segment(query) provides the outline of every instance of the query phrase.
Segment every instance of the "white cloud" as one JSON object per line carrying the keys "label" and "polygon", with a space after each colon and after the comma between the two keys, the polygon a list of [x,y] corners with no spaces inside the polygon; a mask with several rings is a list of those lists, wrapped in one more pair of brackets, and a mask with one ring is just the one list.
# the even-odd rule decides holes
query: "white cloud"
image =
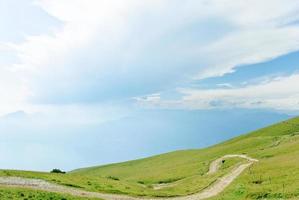
{"label": "white cloud", "polygon": [[214,10],[224,16],[238,26],[240,26],[243,28],[254,28],[258,27],[263,28],[266,26],[274,26],[287,24],[297,20],[299,16],[298,17],[298,12],[299,2],[296,0],[295,1],[289,0],[285,1],[279,0],[262,0],[264,1],[256,0],[241,1],[231,0],[210,0],[212,1],[207,1],[211,6],[215,8]]}
{"label": "white cloud", "polygon": [[286,26],[299,20],[299,1],[294,1],[268,0],[264,1],[256,0],[243,1],[227,0],[214,0],[207,3],[213,8],[211,13],[222,17],[231,23],[236,29],[230,33],[225,35],[221,38],[203,47],[195,47],[192,51],[201,56],[200,57],[208,60],[206,66],[200,70],[194,78],[201,79],[218,76],[234,72],[235,68],[241,65],[258,63],[298,50],[299,46],[299,26]]}
{"label": "white cloud", "polygon": [[[100,31],[101,34],[99,36],[104,38],[108,34],[112,32],[108,29],[114,29],[118,26],[104,26],[111,23],[115,25],[115,21],[120,20],[121,18],[121,13],[115,14],[120,10],[116,8],[111,15],[107,14],[112,10],[108,8],[112,6],[112,5],[103,4],[99,1],[37,1],[37,5],[39,5],[49,14],[65,23],[61,29],[54,31],[53,35],[49,35],[27,36],[26,41],[20,44],[12,45],[17,51],[21,61],[17,66],[27,70],[30,69],[40,67],[45,67],[49,65],[61,62],[69,56],[73,49],[79,48],[87,44],[93,40],[96,34]],[[102,28],[102,30],[98,29]]]}
{"label": "white cloud", "polygon": [[183,97],[179,100],[172,101],[155,98],[154,99],[145,97],[138,99],[138,103],[145,106],[151,106],[167,108],[202,109],[227,108],[258,108],[271,109],[283,111],[299,111],[299,74],[295,74],[287,77],[277,77],[271,81],[263,82],[259,84],[251,85],[246,86],[246,87],[226,89],[189,89],[185,88],[179,90]]}
{"label": "white cloud", "polygon": [[[253,85],[242,88],[232,89],[199,90],[182,90],[185,96],[183,97],[182,101],[188,105],[195,108],[203,106],[210,107],[232,107],[255,108],[268,108],[280,110],[299,110],[299,74],[295,74],[288,77],[280,77],[266,83],[262,83],[257,85]],[[214,104],[213,106],[213,102],[218,102],[220,105]]]}
{"label": "white cloud", "polygon": [[298,50],[299,46],[299,26],[295,27],[271,28],[262,28],[250,30],[243,30],[235,32],[214,43],[210,44],[208,47],[201,49],[202,53],[206,55],[210,59],[209,63],[210,67],[204,68],[199,72],[196,78],[201,79],[216,76],[221,76],[227,73],[233,72],[235,68],[241,65],[263,62],[294,51]]}
{"label": "white cloud", "polygon": [[28,94],[29,92],[26,87],[22,85],[18,79],[19,78],[14,76],[9,73],[3,71],[5,70],[0,70],[0,97],[1,95],[0,102],[0,114],[6,113],[7,112],[11,112],[12,110],[16,110],[21,109],[24,105],[25,98]]}
{"label": "white cloud", "polygon": [[[5,66],[0,67],[0,97],[1,95],[0,102],[0,115],[4,113],[14,111],[12,110],[17,110],[23,107],[24,106],[24,102],[26,98],[29,94],[30,93],[28,89],[23,83],[22,76],[12,71],[8,66],[4,65]],[[5,45],[1,45],[0,43],[0,53],[6,52],[5,51],[9,48]]]}

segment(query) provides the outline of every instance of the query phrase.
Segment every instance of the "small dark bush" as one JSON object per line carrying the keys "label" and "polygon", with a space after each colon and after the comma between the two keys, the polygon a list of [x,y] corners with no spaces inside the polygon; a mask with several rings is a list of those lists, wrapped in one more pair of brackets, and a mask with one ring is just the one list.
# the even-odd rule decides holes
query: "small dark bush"
{"label": "small dark bush", "polygon": [[264,182],[261,180],[255,180],[253,181],[252,182],[252,183],[257,184],[262,184]]}
{"label": "small dark bush", "polygon": [[111,176],[109,176],[106,178],[114,180],[119,181],[119,178],[117,177]]}
{"label": "small dark bush", "polygon": [[50,171],[52,172],[49,173],[54,173],[65,174],[66,172],[59,169],[56,169],[56,168]]}

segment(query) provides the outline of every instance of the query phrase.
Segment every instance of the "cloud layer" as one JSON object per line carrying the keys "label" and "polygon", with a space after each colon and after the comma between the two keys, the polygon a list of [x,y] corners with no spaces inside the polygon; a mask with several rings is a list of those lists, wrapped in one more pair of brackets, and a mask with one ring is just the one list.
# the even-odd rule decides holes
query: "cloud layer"
{"label": "cloud layer", "polygon": [[295,74],[288,77],[276,77],[271,80],[257,84],[238,88],[210,89],[190,89],[186,88],[178,90],[182,94],[182,98],[178,100],[165,100],[160,97],[160,94],[155,94],[143,97],[137,98],[136,99],[138,103],[144,106],[166,108],[195,109],[212,109],[239,108],[258,109],[258,108],[279,110],[280,111],[299,111],[299,74]]}
{"label": "cloud layer", "polygon": [[[299,50],[299,27],[296,23],[299,18],[299,2],[291,0],[284,1],[276,0],[239,2],[234,0],[210,1],[202,0],[172,1],[168,0],[160,1],[141,1],[133,0],[121,1],[115,0],[105,1],[89,0],[85,1],[55,0],[41,0],[33,2],[36,9],[41,9],[49,16],[64,25],[50,27],[52,31],[45,34],[26,35],[21,42],[13,43],[5,41],[1,41],[18,59],[13,62],[7,63],[1,68],[3,76],[13,78],[6,78],[4,88],[0,90],[18,91],[18,95],[9,94],[7,99],[1,100],[1,104],[5,105],[1,110],[6,111],[5,107],[9,107],[7,102],[12,101],[16,108],[30,106],[38,104],[78,104],[127,101],[135,97],[188,87],[193,81],[213,77],[222,76],[233,71],[242,65],[262,62]],[[218,96],[209,91],[199,91],[205,95],[211,94],[210,98],[217,100]],[[184,92],[189,94],[185,98],[193,97],[187,88]]]}

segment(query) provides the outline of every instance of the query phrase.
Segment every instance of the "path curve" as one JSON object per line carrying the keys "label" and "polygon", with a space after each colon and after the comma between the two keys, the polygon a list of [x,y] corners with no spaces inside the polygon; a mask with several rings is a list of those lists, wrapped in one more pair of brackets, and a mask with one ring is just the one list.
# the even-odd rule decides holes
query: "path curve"
{"label": "path curve", "polygon": [[220,193],[229,185],[247,168],[255,162],[259,161],[244,155],[226,155],[214,161],[210,165],[209,172],[206,174],[211,174],[216,172],[218,170],[221,163],[224,158],[240,157],[246,159],[249,163],[242,164],[235,168],[230,172],[224,176],[220,178],[213,184],[209,187],[203,190],[198,193],[191,195],[179,197],[165,198],[144,198],[134,197],[123,195],[111,194],[107,194],[95,192],[90,192],[79,189],[72,188],[56,184],[51,183],[43,180],[37,179],[32,179],[16,177],[0,177],[0,185],[11,187],[20,187],[41,190],[51,192],[55,192],[59,193],[68,194],[81,197],[98,198],[109,200],[162,200],[201,200],[216,196]]}
{"label": "path curve", "polygon": [[249,161],[250,162],[258,162],[258,160],[256,159],[254,159],[246,155],[233,154],[230,154],[226,155],[213,161],[210,165],[209,170],[207,174],[209,175],[210,174],[216,173],[221,165],[222,161],[226,159],[227,158],[235,158],[237,157],[245,159]]}

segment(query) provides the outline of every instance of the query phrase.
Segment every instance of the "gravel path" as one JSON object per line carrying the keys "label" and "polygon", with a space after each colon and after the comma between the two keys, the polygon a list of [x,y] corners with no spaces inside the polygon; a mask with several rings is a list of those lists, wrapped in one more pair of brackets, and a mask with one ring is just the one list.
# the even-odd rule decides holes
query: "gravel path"
{"label": "gravel path", "polygon": [[[130,196],[111,194],[105,194],[101,193],[84,191],[79,189],[72,188],[51,183],[43,180],[37,179],[31,179],[16,177],[0,177],[0,185],[12,187],[20,187],[41,190],[45,191],[63,193],[81,197],[100,198],[107,200],[144,200],[145,198],[131,197]],[[222,192],[223,190],[247,168],[255,162],[259,161],[244,155],[226,155],[214,161],[210,164],[210,168],[208,174],[215,173],[219,168],[223,159],[227,158],[238,157],[246,159],[249,163],[239,165],[226,175],[217,180],[214,184],[198,193],[192,195],[180,197],[166,198],[147,198],[145,199],[152,200],[159,200],[163,199],[168,200],[201,200],[215,196]]]}

